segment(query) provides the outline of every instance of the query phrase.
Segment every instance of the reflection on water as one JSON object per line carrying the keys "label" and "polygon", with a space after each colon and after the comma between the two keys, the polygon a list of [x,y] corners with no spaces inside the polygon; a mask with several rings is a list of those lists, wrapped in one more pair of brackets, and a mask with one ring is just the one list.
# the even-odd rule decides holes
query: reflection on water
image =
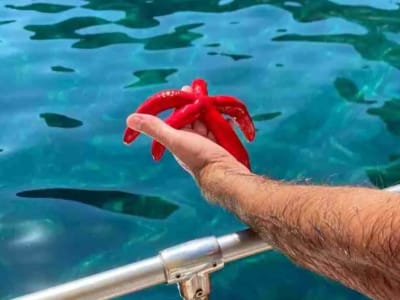
{"label": "reflection on water", "polygon": [[108,24],[110,22],[102,18],[96,17],[75,17],[64,21],[57,23],[49,25],[29,25],[25,27],[26,30],[34,32],[34,34],[31,39],[45,40],[50,39],[76,39],[81,36],[76,32],[77,30],[92,26]]}
{"label": "reflection on water", "polygon": [[374,185],[380,188],[383,188],[398,184],[400,183],[400,160],[395,161],[388,164],[376,167],[370,167],[366,170],[369,178]]}
{"label": "reflection on water", "polygon": [[44,113],[40,114],[40,118],[43,118],[46,123],[49,127],[69,128],[73,128],[83,126],[83,122],[60,114],[52,113]]}
{"label": "reflection on water", "polygon": [[[0,86],[2,90],[0,117],[1,134],[0,179],[0,233],[4,242],[0,246],[1,277],[0,290],[9,297],[148,256],[167,246],[204,235],[228,233],[241,227],[232,216],[202,200],[195,185],[170,157],[157,165],[149,158],[145,138],[141,138],[131,147],[124,147],[121,140],[126,115],[144,99],[160,89],[182,87],[196,77],[207,78],[211,94],[225,93],[234,95],[245,101],[257,125],[257,137],[254,143],[246,144],[258,173],[286,180],[310,180],[324,183],[387,186],[399,182],[400,91],[398,83],[400,62],[400,7],[389,0],[353,1],[299,0],[195,0],[191,1],[171,0],[132,1],[120,0],[89,0],[24,2],[18,0],[0,4],[0,56],[2,63]],[[217,281],[218,299],[247,298],[250,289],[254,299],[365,299],[359,295],[294,266],[278,254],[267,255],[232,266],[235,272],[221,272]],[[163,289],[161,293],[151,290],[143,299],[175,299],[177,293]],[[28,190],[27,186],[66,186],[66,188]],[[46,126],[60,128],[80,128],[76,130],[51,130]],[[88,186],[100,186],[102,190],[89,190]],[[63,199],[72,201],[52,201],[47,199]],[[232,286],[241,286],[232,292]]]}
{"label": "reflection on water", "polygon": [[52,71],[57,72],[71,73],[75,72],[75,70],[71,68],[60,66],[53,66],[51,67]]}
{"label": "reflection on water", "polygon": [[237,61],[244,59],[248,59],[252,57],[251,55],[239,54],[231,54],[220,52],[215,52],[213,51],[206,54],[211,55],[219,55],[223,56],[230,57],[232,60]]}
{"label": "reflection on water", "polygon": [[[312,35],[308,36],[295,34],[290,34],[284,35],[274,38],[274,41],[280,41],[313,42],[330,43],[347,44],[353,46],[355,49],[364,59],[378,61],[382,60],[398,68],[400,67],[400,48],[399,44],[389,40],[381,33],[369,32],[368,34],[362,35],[347,34],[333,35]],[[376,47],[371,47],[372,43],[376,43]]]}
{"label": "reflection on water", "polygon": [[0,26],[2,25],[11,24],[9,23],[13,23],[16,21],[14,20],[7,20],[5,21],[0,21]]}
{"label": "reflection on water", "polygon": [[258,121],[266,121],[271,120],[281,115],[283,113],[279,112],[274,112],[270,113],[265,113],[257,114],[252,116],[252,119],[257,122]]}
{"label": "reflection on water", "polygon": [[56,4],[44,3],[35,3],[31,4],[20,6],[13,5],[9,4],[4,7],[20,10],[29,10],[38,12],[49,13],[57,13],[65,11],[74,8],[74,6]]}
{"label": "reflection on water", "polygon": [[144,44],[144,48],[148,50],[161,50],[188,47],[192,45],[192,41],[202,37],[202,34],[190,31],[203,25],[202,23],[189,24],[176,27],[172,32],[148,38],[134,38],[125,33],[119,32],[110,32],[90,34],[80,34],[76,31],[89,27],[108,24],[112,23],[104,19],[96,17],[76,17],[58,23],[47,25],[29,25],[25,27],[26,30],[34,32],[30,39],[37,40],[66,39],[79,39],[71,46],[74,48],[93,49],[117,44],[138,43]]}
{"label": "reflection on water", "polygon": [[23,191],[17,193],[17,196],[28,198],[45,198],[70,200],[94,206],[114,212],[121,213],[153,219],[164,219],[170,216],[173,212],[177,210],[178,206],[159,197],[139,195],[120,191],[107,191],[85,190],[77,189],[53,188],[51,189],[44,189]]}
{"label": "reflection on water", "polygon": [[394,99],[392,100],[385,101],[384,105],[382,107],[374,108],[369,108],[367,111],[369,114],[378,116],[386,125],[388,130],[392,133],[398,136],[400,136],[400,100]]}
{"label": "reflection on water", "polygon": [[350,102],[362,104],[372,104],[376,102],[376,101],[369,100],[365,100],[364,97],[363,92],[359,90],[355,83],[349,79],[342,77],[340,77],[335,80],[334,84],[340,96],[346,100]]}
{"label": "reflection on water", "polygon": [[326,0],[316,1],[298,1],[290,1],[299,4],[299,6],[286,6],[278,1],[272,1],[277,5],[291,12],[296,20],[303,22],[309,22],[328,19],[329,18],[340,18],[363,26],[367,31],[367,33],[358,35],[354,34],[336,34],[316,35],[312,34],[308,35],[292,34],[287,34],[274,38],[275,41],[302,41],[328,43],[341,43],[351,45],[364,58],[368,60],[375,60],[384,61],[396,67],[400,67],[400,49],[399,44],[386,37],[385,32],[391,32],[396,33],[400,32],[400,8],[388,10],[386,9],[379,9],[368,6],[344,5],[337,4]]}
{"label": "reflection on water", "polygon": [[148,85],[165,83],[167,82],[166,78],[171,75],[177,72],[179,70],[175,69],[154,69],[150,70],[139,70],[134,72],[133,75],[139,79],[135,82],[127,86],[126,87],[126,88],[133,87],[139,87]]}
{"label": "reflection on water", "polygon": [[210,44],[206,44],[203,46],[208,47],[218,47],[222,44],[218,43],[208,43]]}

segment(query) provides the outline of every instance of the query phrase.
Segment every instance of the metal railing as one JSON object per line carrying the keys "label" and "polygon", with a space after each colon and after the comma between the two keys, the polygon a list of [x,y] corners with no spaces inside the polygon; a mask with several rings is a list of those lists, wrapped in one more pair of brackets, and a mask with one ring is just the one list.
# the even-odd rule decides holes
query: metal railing
{"label": "metal railing", "polygon": [[[57,286],[31,294],[13,299],[15,300],[95,300],[110,299],[161,284],[177,284],[182,298],[189,300],[207,300],[210,293],[210,285],[209,274],[223,268],[224,264],[249,256],[272,249],[269,245],[259,239],[257,235],[249,229],[220,237],[208,237],[194,240],[163,250],[156,256],[134,263]],[[400,185],[385,189],[392,192],[400,192]]]}

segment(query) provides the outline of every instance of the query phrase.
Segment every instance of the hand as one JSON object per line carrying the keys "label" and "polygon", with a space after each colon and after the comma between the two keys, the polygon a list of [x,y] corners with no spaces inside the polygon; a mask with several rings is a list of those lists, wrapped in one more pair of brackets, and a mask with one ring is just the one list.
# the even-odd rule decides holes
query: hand
{"label": "hand", "polygon": [[[198,121],[193,123],[191,127],[187,127],[181,130],[177,130],[171,127],[155,116],[144,114],[138,114],[134,113],[127,118],[127,126],[135,130],[143,133],[153,138],[165,146],[172,153],[183,168],[187,171],[201,184],[202,178],[208,171],[215,168],[236,171],[243,173],[251,173],[248,169],[239,162],[229,153],[223,148],[214,142],[215,141],[212,133],[208,132],[204,124]],[[192,89],[186,85],[182,90],[187,90]]]}

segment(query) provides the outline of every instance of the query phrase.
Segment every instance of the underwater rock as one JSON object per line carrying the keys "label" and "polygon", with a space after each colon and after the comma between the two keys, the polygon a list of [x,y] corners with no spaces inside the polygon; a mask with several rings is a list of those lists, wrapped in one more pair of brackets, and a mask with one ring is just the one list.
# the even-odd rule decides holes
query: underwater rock
{"label": "underwater rock", "polygon": [[395,135],[400,135],[400,100],[396,99],[392,99],[394,100],[389,100],[385,102],[383,106],[376,108],[369,108],[367,111],[368,114],[374,115],[380,117],[382,121],[386,124],[388,130]]}
{"label": "underwater rock", "polygon": [[139,80],[127,86],[126,87],[126,88],[135,87],[145,86],[155,84],[167,83],[167,82],[166,78],[171,75],[177,72],[179,70],[175,69],[150,69],[148,70],[139,70],[134,72],[133,75],[139,79]]}
{"label": "underwater rock", "polygon": [[253,121],[266,121],[271,120],[281,115],[283,113],[279,112],[274,112],[270,113],[265,113],[257,114],[252,116]]}
{"label": "underwater rock", "polygon": [[362,104],[372,104],[376,102],[376,101],[365,100],[364,97],[363,93],[360,91],[355,83],[349,79],[343,77],[339,77],[335,79],[334,85],[337,91],[341,97],[350,102]]}
{"label": "underwater rock", "polygon": [[114,212],[153,219],[165,219],[168,217],[179,208],[179,206],[156,196],[146,196],[119,191],[70,189],[66,188],[53,188],[47,189],[30,190],[17,193],[17,196],[28,198],[45,198],[69,200],[93,206]]}
{"label": "underwater rock", "polygon": [[52,66],[51,69],[55,72],[62,72],[71,73],[76,71],[74,69],[61,66]]}
{"label": "underwater rock", "polygon": [[67,128],[72,128],[79,127],[83,125],[83,122],[63,115],[54,113],[42,113],[41,115],[40,113],[40,118],[43,118],[48,126],[50,127]]}
{"label": "underwater rock", "polygon": [[14,9],[19,10],[24,10],[40,12],[45,13],[57,13],[65,11],[74,8],[74,6],[56,4],[42,3],[35,3],[31,4],[22,6],[9,5],[5,5],[5,7]]}

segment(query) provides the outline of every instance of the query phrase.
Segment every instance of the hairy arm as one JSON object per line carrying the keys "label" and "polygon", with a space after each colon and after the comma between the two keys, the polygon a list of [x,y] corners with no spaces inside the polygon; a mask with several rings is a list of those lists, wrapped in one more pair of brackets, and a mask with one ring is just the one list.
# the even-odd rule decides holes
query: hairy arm
{"label": "hairy arm", "polygon": [[275,248],[283,252],[298,264],[336,280],[375,299],[399,299],[400,287],[400,196],[393,193],[366,188],[301,185],[293,185],[275,181],[252,174],[243,170],[232,170],[227,167],[212,165],[201,173],[198,181],[206,197],[211,201],[220,204],[235,214]]}
{"label": "hairy arm", "polygon": [[283,252],[298,264],[336,280],[375,299],[400,299],[400,195],[368,188],[315,186],[309,185],[294,185],[276,181],[253,174],[237,161],[225,150],[211,141],[204,127],[194,124],[193,129],[196,133],[174,129],[166,125],[159,119],[152,116],[133,114],[127,120],[128,126],[152,136],[165,145],[176,157],[181,164],[196,180],[205,196],[211,201],[223,206],[235,214],[275,248]]}

